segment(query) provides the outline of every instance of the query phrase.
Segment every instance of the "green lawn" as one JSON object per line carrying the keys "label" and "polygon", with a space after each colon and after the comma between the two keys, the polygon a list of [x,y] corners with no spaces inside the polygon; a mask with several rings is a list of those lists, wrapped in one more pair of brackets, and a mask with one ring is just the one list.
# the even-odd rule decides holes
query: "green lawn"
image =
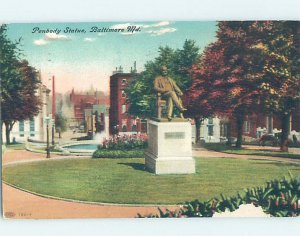
{"label": "green lawn", "polygon": [[4,167],[3,172],[3,179],[7,182],[28,190],[43,194],[59,197],[88,201],[118,203],[134,203],[175,204],[196,199],[207,200],[215,196],[218,197],[222,193],[228,196],[234,195],[245,188],[250,187],[262,186],[269,180],[282,178],[289,175],[289,171],[295,176],[300,176],[300,165],[289,163],[284,163],[271,161],[245,160],[226,158],[196,158],[196,163],[197,173],[189,175],[154,175],[144,170],[144,158],[138,158],[130,159],[125,158],[121,159],[88,159],[66,160],[52,160]]}
{"label": "green lawn", "polygon": [[300,159],[300,153],[295,153],[281,152],[278,150],[270,151],[272,150],[253,150],[240,148],[230,147],[224,144],[214,143],[215,144],[209,143],[207,144],[205,144],[204,147],[210,150],[212,150],[227,153],[231,154],[248,155],[267,156],[279,157],[286,158],[296,159]]}
{"label": "green lawn", "polygon": [[16,144],[12,144],[6,145],[7,150],[11,149],[14,150],[21,150],[25,149],[25,144],[23,143],[14,143]]}

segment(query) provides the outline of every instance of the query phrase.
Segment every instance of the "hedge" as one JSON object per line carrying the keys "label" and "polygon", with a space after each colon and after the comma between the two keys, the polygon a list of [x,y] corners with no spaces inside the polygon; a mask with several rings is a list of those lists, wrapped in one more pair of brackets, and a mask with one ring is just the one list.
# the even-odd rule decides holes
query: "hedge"
{"label": "hedge", "polygon": [[143,218],[161,218],[180,217],[178,218],[187,217],[212,217],[215,212],[225,212],[227,209],[232,212],[238,209],[241,204],[253,204],[256,206],[261,206],[266,214],[277,217],[282,217],[299,216],[300,212],[299,204],[300,194],[300,180],[298,176],[297,180],[292,178],[288,180],[287,179],[270,181],[265,187],[258,187],[250,189],[245,189],[243,193],[233,197],[227,198],[221,195],[221,199],[215,198],[208,201],[202,202],[195,200],[191,202],[188,202],[182,206],[179,210],[174,211],[166,210],[165,212],[159,209],[159,214],[153,215],[150,214],[145,216],[138,214],[138,217]]}
{"label": "hedge", "polygon": [[124,150],[117,150],[103,149],[99,149],[94,152],[92,157],[95,158],[140,158],[144,156],[144,149],[140,149]]}

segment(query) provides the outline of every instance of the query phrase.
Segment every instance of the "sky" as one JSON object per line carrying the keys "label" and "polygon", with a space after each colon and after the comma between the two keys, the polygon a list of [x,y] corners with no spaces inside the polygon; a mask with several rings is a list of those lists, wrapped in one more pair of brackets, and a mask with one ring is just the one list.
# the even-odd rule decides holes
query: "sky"
{"label": "sky", "polygon": [[[197,45],[201,51],[210,43],[216,40],[217,23],[213,21],[207,22],[184,22],[159,21],[155,22],[104,22],[82,23],[44,23],[8,24],[8,37],[13,41],[22,38],[20,48],[23,52],[23,57],[27,59],[32,66],[41,71],[42,77],[42,81],[47,87],[51,88],[51,77],[55,75],[56,91],[62,93],[69,92],[73,88],[77,91],[83,91],[93,87],[98,90],[109,92],[109,78],[116,67],[122,66],[125,73],[129,72],[135,60],[137,64],[137,71],[141,72],[144,68],[145,63],[153,59],[158,56],[158,48],[161,46],[169,46],[174,49],[182,48],[185,40],[188,39],[195,40]],[[117,32],[100,32],[103,28],[119,30]],[[135,26],[137,31],[130,32]]]}

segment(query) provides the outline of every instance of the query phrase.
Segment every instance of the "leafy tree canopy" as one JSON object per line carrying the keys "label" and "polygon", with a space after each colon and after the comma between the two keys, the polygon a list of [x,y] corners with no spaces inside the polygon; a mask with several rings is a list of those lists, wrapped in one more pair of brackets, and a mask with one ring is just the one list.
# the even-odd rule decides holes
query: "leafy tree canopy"
{"label": "leafy tree canopy", "polygon": [[40,83],[39,76],[35,68],[29,65],[28,61],[24,59],[20,59],[21,54],[20,52],[19,45],[20,41],[13,42],[7,38],[7,26],[4,24],[0,26],[0,69],[1,85],[1,105],[2,121],[1,125],[5,122],[6,132],[6,139],[7,143],[10,143],[9,136],[10,136],[10,132],[15,122],[31,118],[39,113],[40,101],[37,91]]}

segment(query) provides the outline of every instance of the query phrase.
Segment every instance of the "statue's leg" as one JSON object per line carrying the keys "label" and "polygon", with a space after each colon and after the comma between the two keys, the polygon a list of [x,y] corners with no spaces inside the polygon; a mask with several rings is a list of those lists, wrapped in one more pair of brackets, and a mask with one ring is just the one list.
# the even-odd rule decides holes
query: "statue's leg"
{"label": "statue's leg", "polygon": [[183,106],[182,107],[182,103],[180,97],[179,99],[177,95],[173,90],[171,93],[170,91],[170,96],[178,109],[182,112],[184,110],[185,110]]}
{"label": "statue's leg", "polygon": [[168,99],[168,116],[167,114],[168,119],[172,119],[173,111],[173,100],[171,96],[169,96]]}

